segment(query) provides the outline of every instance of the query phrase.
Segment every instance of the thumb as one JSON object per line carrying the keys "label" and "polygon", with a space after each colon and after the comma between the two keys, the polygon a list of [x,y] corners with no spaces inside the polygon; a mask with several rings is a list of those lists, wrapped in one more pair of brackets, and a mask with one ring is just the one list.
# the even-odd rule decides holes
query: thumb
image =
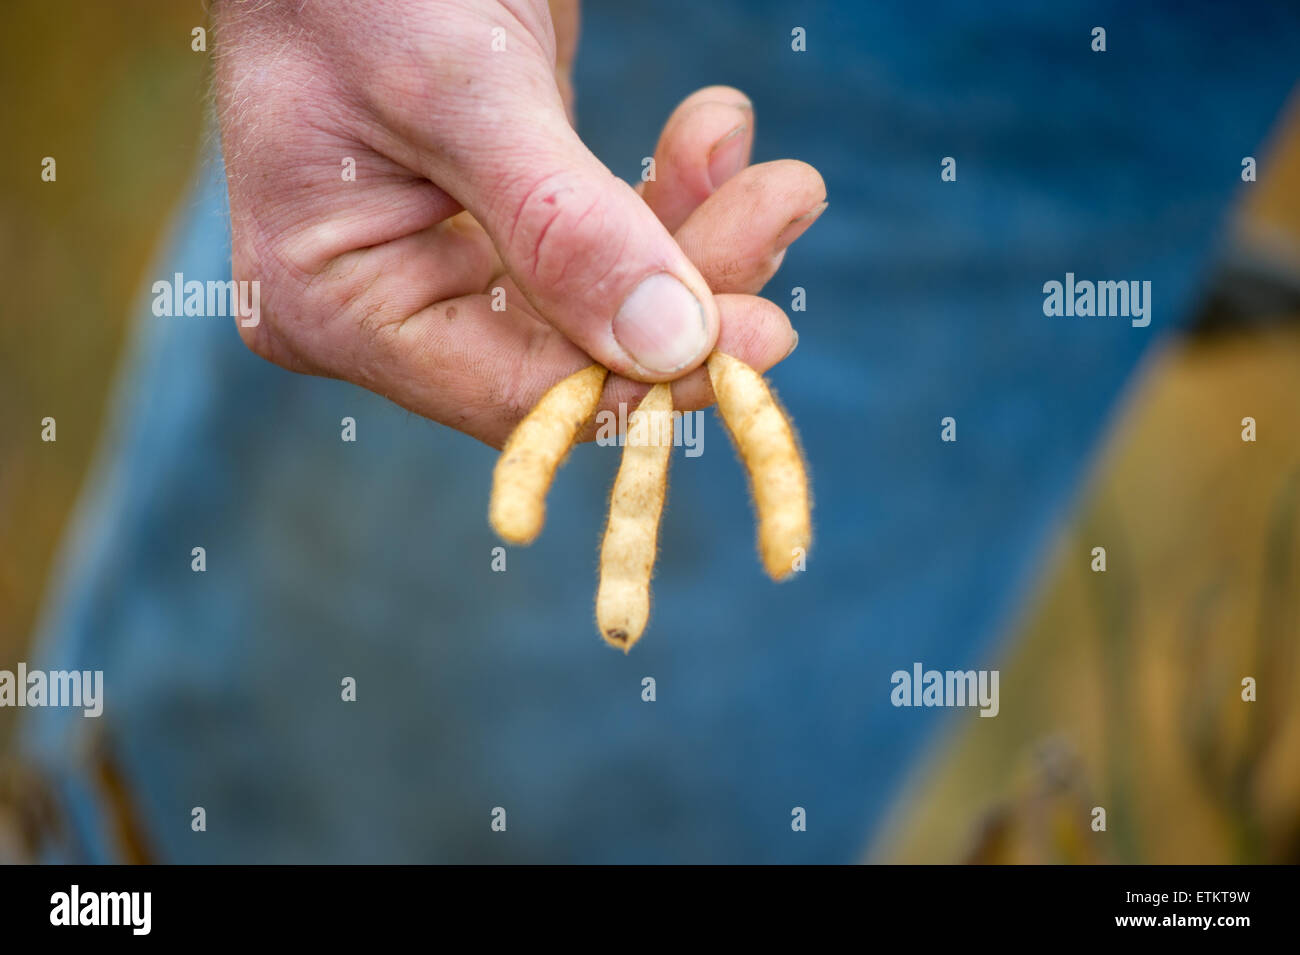
{"label": "thumb", "polygon": [[706,282],[644,201],[586,148],[568,122],[558,93],[541,104],[512,102],[493,118],[498,135],[472,137],[438,181],[477,219],[491,237],[510,276],[537,312],[596,360],[621,375],[651,382],[678,377],[701,363],[714,346],[718,333],[718,312]]}

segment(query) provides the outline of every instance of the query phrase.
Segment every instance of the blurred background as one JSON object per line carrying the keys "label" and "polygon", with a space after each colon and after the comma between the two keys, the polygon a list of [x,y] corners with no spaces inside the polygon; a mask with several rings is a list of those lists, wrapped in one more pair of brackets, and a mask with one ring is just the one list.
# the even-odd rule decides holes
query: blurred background
{"label": "blurred background", "polygon": [[[14,413],[0,433],[0,658],[9,667],[26,650],[55,551],[95,448],[131,312],[150,262],[159,252],[167,226],[192,178],[204,116],[209,57],[190,50],[190,29],[207,21],[200,5],[138,0],[105,3],[17,0],[0,8],[0,88],[7,93],[0,108],[9,148],[0,151],[1,271],[8,291],[0,331],[0,400]],[[34,443],[20,422],[54,416],[59,423],[57,445]],[[38,171],[45,156],[57,158],[57,184],[42,182]],[[0,710],[0,739],[8,740],[16,722]]]}
{"label": "blurred background", "polygon": [[[704,845],[666,782],[625,848],[609,822],[584,849],[540,836],[520,855],[431,838],[419,859],[654,860],[656,832],[687,861],[1300,862],[1300,156],[1300,111],[1287,100],[1300,39],[1289,14],[1239,18],[1226,28],[1209,7],[1154,8],[1147,20],[1113,6],[979,18],[955,5],[930,26],[898,12],[827,13],[805,3],[632,12],[589,3],[578,77],[580,128],[616,171],[631,179],[659,124],[677,99],[704,82],[734,82],[756,99],[760,160],[790,155],[822,168],[838,218],[792,252],[773,298],[802,283],[826,306],[799,317],[801,350],[777,385],[805,432],[822,525],[826,590],[770,596],[747,576],[708,621],[740,621],[722,660],[672,658],[674,641],[696,641],[671,570],[661,571],[647,651],[630,672],[702,672],[689,695],[729,700],[721,672],[764,687],[704,725],[683,710],[664,759],[710,763],[704,736],[745,753],[793,719],[784,748],[697,780],[688,793],[721,792],[737,834]],[[204,136],[210,54],[191,51],[190,31],[207,20],[195,2],[9,0],[0,7],[0,243],[0,404],[0,669],[38,665],[41,614],[60,632],[57,554],[86,485],[142,291],[174,244],[211,136]],[[230,798],[245,826],[225,857],[184,848],[192,793],[170,793],[171,750],[150,751],[127,720],[111,730],[123,755],[87,770],[109,822],[67,821],[69,796],[18,744],[20,711],[0,708],[0,858],[44,857],[43,832],[106,828],[109,848],[71,853],[97,859],[398,861],[354,837],[311,851],[259,849],[283,814],[243,791]],[[1169,86],[1150,90],[1149,112],[1100,132],[1063,106],[1060,129],[1045,120],[1039,70],[1064,58],[1050,43],[1038,60],[990,65],[1063,25],[1085,64],[1087,30],[1104,13],[1114,38],[1142,34],[1146,47],[1110,53],[1117,78],[1069,88],[1077,98],[1101,91],[1110,110],[1134,71],[1165,69]],[[1157,282],[1157,329],[1093,332],[1090,352],[1036,314],[1041,283],[1070,269],[1091,277],[1182,276],[1178,293]],[[890,710],[888,673],[918,659],[933,667],[997,666],[1002,673],[1000,717]],[[614,74],[661,77],[653,44],[678,42],[681,22],[721,51],[712,64],[689,61],[650,94],[645,116],[629,115]],[[1036,182],[998,171],[1012,128],[1021,165],[1033,137],[1096,164],[1113,191],[1091,196],[1068,164]],[[722,544],[750,558],[744,502],[694,501],[680,472],[673,490],[682,523],[728,523]],[[562,474],[554,521],[580,520],[609,473],[578,461]],[[1024,401],[1000,408],[1000,444],[981,443],[978,402],[942,399],[1017,382]],[[807,843],[789,846],[789,805],[816,803],[795,784],[802,772],[827,800]],[[963,205],[926,193],[948,151],[958,153],[962,188],[996,190]],[[945,460],[919,450],[954,406],[967,456]],[[557,747],[546,768],[598,800],[611,790]],[[1036,235],[1071,235],[1088,257],[1026,261]],[[786,53],[790,24],[809,24],[810,60],[763,61]],[[430,430],[395,415],[390,449],[429,439]],[[688,529],[666,527],[663,562],[693,551]],[[474,469],[464,487],[481,487],[492,455],[453,444]],[[419,735],[379,757],[395,767],[423,757]],[[1155,116],[1172,89],[1183,89],[1193,117]],[[826,643],[824,661],[789,655],[790,641]],[[156,727],[187,711],[163,708],[133,716]],[[368,558],[337,543],[337,574]],[[1240,182],[1240,156],[1258,157],[1259,182]],[[930,287],[939,273],[967,282],[951,296]],[[296,799],[315,804],[305,756]],[[57,157],[58,183],[40,181],[41,157]],[[1092,806],[1107,807],[1105,838],[1090,830]],[[58,419],[57,444],[38,440],[44,416]],[[891,364],[914,376],[914,393],[888,378]],[[1258,703],[1239,699],[1244,676],[1259,681]],[[930,366],[899,343],[904,335],[924,343]],[[909,515],[931,509],[943,518],[924,531]],[[381,795],[408,778],[406,769],[373,784]],[[945,130],[945,115],[964,112],[981,120]],[[1029,275],[1010,299],[991,284]],[[1098,544],[1108,548],[1106,573],[1089,569]],[[773,836],[753,835],[761,815],[776,816]],[[735,465],[713,431],[720,474]],[[1258,441],[1241,441],[1244,416],[1257,420]],[[582,632],[586,606],[556,629]],[[572,659],[601,653],[583,634]],[[752,617],[727,616],[756,593]],[[753,740],[730,720],[765,726]],[[1016,330],[996,323],[1018,303]],[[219,701],[196,722],[221,723]],[[313,396],[348,387],[316,381]],[[314,838],[333,830],[324,808]],[[850,429],[865,451],[843,451]],[[579,673],[600,683],[605,663]],[[528,699],[527,713],[560,704]],[[1060,368],[1025,369],[1045,356]]]}

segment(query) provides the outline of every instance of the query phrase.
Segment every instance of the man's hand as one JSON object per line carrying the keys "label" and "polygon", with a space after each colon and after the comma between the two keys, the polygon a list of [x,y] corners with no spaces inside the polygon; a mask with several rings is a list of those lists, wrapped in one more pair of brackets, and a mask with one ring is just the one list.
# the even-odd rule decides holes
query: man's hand
{"label": "man's hand", "polygon": [[656,152],[656,179],[637,194],[602,165],[579,141],[566,116],[567,68],[576,37],[576,3],[556,3],[555,28],[545,3],[450,0],[376,0],[363,6],[343,0],[293,4],[217,0],[217,97],[230,195],[234,278],[261,281],[261,323],[240,332],[255,352],[292,370],[347,379],[497,447],[547,387],[594,358],[612,370],[604,402],[635,401],[645,381],[674,380],[674,405],[685,410],[709,404],[713,396],[700,362],[716,346],[763,371],[789,353],[795,337],[779,307],[752,296],[773,273],[785,248],[815,217],[825,193],[819,175],[801,162],[770,163],[744,171],[753,132],[753,109],[737,91],[717,86],[693,95],[672,115]]}

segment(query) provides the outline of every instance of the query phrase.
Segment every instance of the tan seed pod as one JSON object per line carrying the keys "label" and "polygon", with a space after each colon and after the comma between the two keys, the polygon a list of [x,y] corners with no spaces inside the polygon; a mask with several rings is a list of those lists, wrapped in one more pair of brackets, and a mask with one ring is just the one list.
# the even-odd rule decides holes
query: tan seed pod
{"label": "tan seed pod", "polygon": [[641,636],[649,619],[651,577],[656,554],[658,531],[665,495],[673,438],[672,394],[670,384],[655,384],[629,418],[627,439],[611,496],[608,522],[602,543],[596,613],[600,633],[607,642],[627,652]]}
{"label": "tan seed pod", "polygon": [[500,537],[513,544],[530,544],[542,529],[545,517],[545,498],[558,467],[569,451],[579,430],[592,416],[599,403],[607,371],[602,365],[591,365],[567,377],[548,390],[510,435],[495,468],[489,510],[490,523]]}
{"label": "tan seed pod", "polygon": [[747,470],[758,520],[758,547],[765,571],[775,580],[783,580],[793,572],[796,557],[806,553],[811,541],[811,498],[805,465],[790,421],[758,372],[739,360],[716,351],[708,358],[708,368],[720,415],[727,426]]}

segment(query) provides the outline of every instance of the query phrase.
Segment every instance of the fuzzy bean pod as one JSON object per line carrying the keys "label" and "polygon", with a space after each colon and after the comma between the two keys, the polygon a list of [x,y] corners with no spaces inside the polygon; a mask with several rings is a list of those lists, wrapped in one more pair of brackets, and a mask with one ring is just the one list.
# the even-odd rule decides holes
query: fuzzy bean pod
{"label": "fuzzy bean pod", "polygon": [[527,545],[541,532],[545,517],[545,498],[557,469],[569,451],[579,430],[592,416],[599,403],[607,371],[602,365],[592,365],[567,377],[548,390],[511,434],[495,467],[489,510],[490,523],[500,537],[513,544]]}
{"label": "fuzzy bean pod", "polygon": [[673,438],[672,394],[669,384],[656,384],[629,417],[627,439],[611,496],[608,522],[602,543],[596,613],[600,633],[607,642],[627,652],[641,636],[649,619],[651,578],[656,554],[659,524],[664,502]]}
{"label": "fuzzy bean pod", "polygon": [[760,374],[740,360],[716,351],[708,358],[708,369],[720,414],[747,469],[758,521],[758,547],[763,566],[770,577],[779,581],[789,576],[811,543],[811,497],[806,468],[790,421]]}

